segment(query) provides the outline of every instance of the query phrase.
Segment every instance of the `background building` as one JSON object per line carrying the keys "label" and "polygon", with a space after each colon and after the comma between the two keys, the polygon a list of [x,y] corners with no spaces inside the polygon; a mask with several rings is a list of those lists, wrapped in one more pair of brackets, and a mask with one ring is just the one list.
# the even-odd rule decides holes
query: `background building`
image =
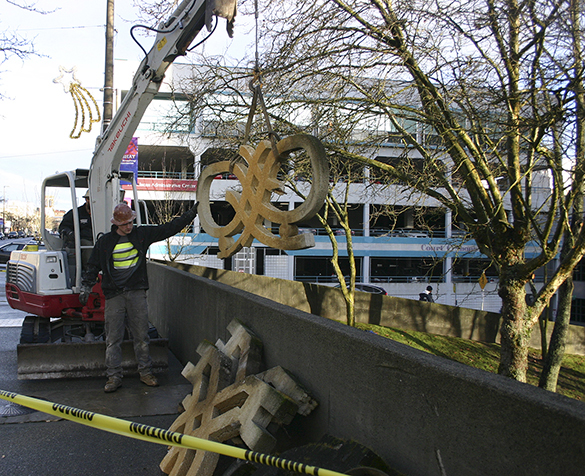
{"label": "background building", "polygon": [[[359,283],[371,283],[384,288],[391,295],[414,299],[430,284],[436,301],[440,303],[498,312],[502,306],[497,291],[497,272],[449,212],[431,199],[413,193],[400,184],[382,183],[376,175],[367,169],[359,169],[351,176],[340,174],[334,176],[336,194],[342,195],[348,186],[349,218]],[[136,133],[138,148],[138,182],[139,198],[147,209],[149,222],[161,222],[178,213],[196,199],[197,178],[205,165],[234,156],[235,148],[227,148],[218,137],[231,134],[212,120],[199,119],[189,123],[180,123],[171,130],[168,125],[172,109],[182,98],[176,87],[186,75],[191,74],[192,66],[174,64],[169,71],[160,93],[150,106]],[[332,254],[331,242],[316,218],[298,225],[305,232],[315,235],[316,246],[307,250],[285,251],[268,248],[258,242],[227,260],[218,259],[217,241],[207,234],[197,220],[187,235],[175,237],[151,248],[152,257],[175,259],[208,267],[228,269],[286,279],[333,285],[337,284],[330,261]],[[235,213],[224,199],[226,190],[237,188],[239,183],[233,175],[223,174],[214,180],[210,196],[212,213],[218,226],[228,224]],[[388,125],[370,125],[366,127],[385,127],[385,142],[371,148],[371,158],[387,162],[397,161],[406,156],[416,165],[417,152],[407,148]],[[543,171],[536,179],[534,201],[542,203],[550,193],[549,176]],[[273,204],[284,210],[294,209],[302,200],[289,190],[286,194],[273,197]],[[430,148],[440,147],[436,138],[420,125],[413,123],[408,126]],[[334,229],[342,258],[346,256],[344,232],[333,216],[328,223]],[[119,61],[116,65],[116,77],[125,80],[133,77],[132,64]],[[537,285],[550,270],[543,270],[534,280]],[[235,124],[232,135],[241,135],[241,125]],[[119,95],[124,95],[124,87],[117,86]]]}

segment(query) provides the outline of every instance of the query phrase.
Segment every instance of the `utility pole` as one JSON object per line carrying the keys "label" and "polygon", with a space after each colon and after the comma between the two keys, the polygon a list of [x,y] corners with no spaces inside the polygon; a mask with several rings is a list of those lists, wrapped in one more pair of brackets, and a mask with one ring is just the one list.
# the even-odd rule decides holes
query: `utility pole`
{"label": "utility pole", "polygon": [[105,65],[104,91],[103,102],[103,112],[102,133],[105,131],[110,123],[113,116],[113,80],[114,54],[113,50],[114,28],[114,0],[107,0],[106,38]]}

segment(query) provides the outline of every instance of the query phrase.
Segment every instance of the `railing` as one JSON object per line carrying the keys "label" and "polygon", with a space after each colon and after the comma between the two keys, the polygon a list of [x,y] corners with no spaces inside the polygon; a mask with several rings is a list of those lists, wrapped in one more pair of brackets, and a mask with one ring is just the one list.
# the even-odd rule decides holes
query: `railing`
{"label": "railing", "polygon": [[[435,283],[444,282],[444,276],[425,276],[422,272],[420,276],[372,276],[369,280],[373,283]],[[480,279],[480,275],[472,275],[466,276],[454,274],[451,277],[452,282],[457,283],[478,283]],[[487,283],[493,283],[498,282],[498,277],[492,276],[487,276]]]}
{"label": "railing", "polygon": [[[428,276],[420,275],[414,276],[410,275],[408,276],[370,276],[370,283],[374,284],[378,283],[444,283],[444,276]],[[316,276],[305,275],[301,276],[295,276],[294,281],[320,283],[337,283],[338,281],[336,276]],[[459,283],[478,283],[481,276],[466,276],[452,275],[452,282]],[[498,278],[493,276],[488,278],[488,283],[494,283],[498,282]],[[360,276],[356,276],[356,283],[362,283],[364,279]]]}
{"label": "railing", "polygon": [[138,177],[149,178],[179,180],[194,180],[196,175],[192,172],[173,172],[165,171],[167,172],[159,171],[138,171]]}
{"label": "railing", "polygon": [[[299,233],[308,233],[319,236],[327,236],[327,231],[323,228],[315,228],[299,227]],[[345,230],[341,228],[333,229],[333,234],[337,236],[345,236]],[[363,236],[363,230],[359,229],[351,230],[351,234],[357,236]]]}
{"label": "railing", "polygon": [[[452,275],[452,282],[459,283],[478,283],[482,275],[467,275],[469,276],[461,275]],[[496,276],[487,276],[487,283],[494,283],[499,281],[499,278]]]}
{"label": "railing", "polygon": [[[443,277],[415,276],[376,276],[370,278],[370,283],[374,284],[377,283],[430,283],[443,282]],[[323,275],[316,276],[304,275],[302,276],[295,276],[294,280],[302,282],[323,283],[337,283],[338,281],[337,276],[321,276]],[[356,283],[363,283],[363,276],[356,276]]]}
{"label": "railing", "polygon": [[[446,234],[444,230],[430,231],[426,231],[411,229],[397,229],[391,230],[387,228],[371,228],[369,234],[372,237],[386,237],[421,238],[425,239],[432,238],[444,238]],[[299,233],[310,233],[317,236],[326,236],[327,234],[324,228],[310,227],[299,227]],[[352,229],[351,234],[355,236],[364,236],[364,229]],[[345,235],[343,228],[337,228],[333,230],[335,235]],[[458,234],[457,236],[453,236],[454,239],[462,237],[464,235]]]}
{"label": "railing", "polygon": [[[338,283],[338,280],[336,276],[295,276],[294,280],[300,282],[321,283]],[[356,277],[356,283],[362,281],[362,277]]]}
{"label": "railing", "polygon": [[[406,238],[418,238],[422,239],[435,238],[446,238],[446,230],[424,230],[408,229],[370,228],[369,236],[373,237]],[[326,236],[327,234],[324,228],[312,227],[299,227],[299,232],[304,233],[311,233],[317,236]],[[464,234],[464,233],[457,231],[452,231],[452,240],[458,240],[471,239]],[[352,235],[357,236],[364,236],[364,229],[352,229]],[[335,235],[344,235],[345,233],[342,228],[337,228],[333,230]]]}
{"label": "railing", "polygon": [[442,277],[425,276],[421,274],[416,276],[408,275],[410,276],[372,276],[370,279],[371,283],[422,283],[443,282]]}

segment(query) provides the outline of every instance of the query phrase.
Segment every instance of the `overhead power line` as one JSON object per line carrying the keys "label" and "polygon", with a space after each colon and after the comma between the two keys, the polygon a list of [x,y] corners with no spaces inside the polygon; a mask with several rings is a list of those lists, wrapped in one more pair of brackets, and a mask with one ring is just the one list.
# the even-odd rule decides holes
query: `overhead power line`
{"label": "overhead power line", "polygon": [[8,159],[26,157],[39,156],[46,155],[63,154],[67,153],[84,152],[91,152],[93,149],[79,149],[77,150],[69,150],[61,151],[32,153],[17,155],[4,155],[0,156],[0,159]]}
{"label": "overhead power line", "polygon": [[101,24],[103,25],[81,26],[66,26],[58,27],[44,28],[22,29],[17,30],[21,32],[34,31],[58,30],[74,29],[78,29],[99,28],[105,28],[106,25]]}

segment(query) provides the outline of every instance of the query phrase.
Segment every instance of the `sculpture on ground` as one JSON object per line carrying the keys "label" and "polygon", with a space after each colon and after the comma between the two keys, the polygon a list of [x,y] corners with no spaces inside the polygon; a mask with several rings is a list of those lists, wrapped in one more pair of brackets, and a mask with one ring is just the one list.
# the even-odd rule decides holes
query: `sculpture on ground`
{"label": "sculpture on ground", "polygon": [[[202,342],[196,351],[202,356],[196,365],[188,363],[181,374],[193,384],[193,392],[182,401],[184,411],[171,426],[169,430],[218,442],[233,440],[242,441],[250,450],[267,453],[275,447],[276,439],[268,430],[269,425],[288,425],[296,414],[307,415],[317,406],[317,402],[280,366],[258,374],[261,364],[262,342],[239,322],[233,320],[227,328],[233,337],[225,344],[218,340],[215,346],[208,342]],[[175,447],[171,447],[160,465],[163,472],[171,475],[212,476],[219,459],[219,454]]]}

